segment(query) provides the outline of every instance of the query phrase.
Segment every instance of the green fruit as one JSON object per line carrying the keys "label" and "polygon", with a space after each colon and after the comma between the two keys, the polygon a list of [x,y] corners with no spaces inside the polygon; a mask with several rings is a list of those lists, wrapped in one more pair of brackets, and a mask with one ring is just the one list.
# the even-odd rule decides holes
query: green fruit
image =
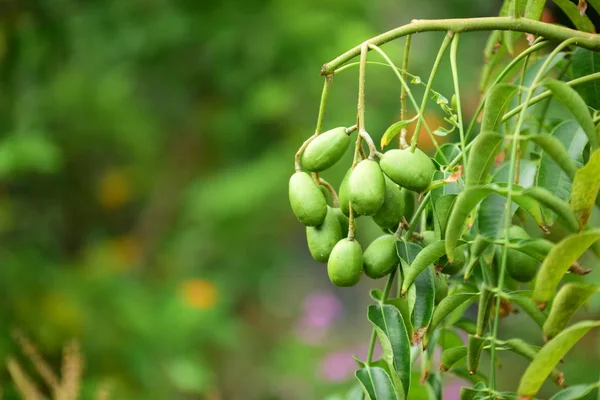
{"label": "green fruit", "polygon": [[369,159],[365,159],[358,163],[353,170],[349,179],[348,188],[353,209],[358,215],[372,215],[376,213],[383,204],[385,196],[385,181],[384,176],[377,162]]}
{"label": "green fruit", "polygon": [[328,259],[332,250],[339,240],[343,239],[342,230],[337,215],[333,208],[329,207],[325,218],[323,222],[320,226],[314,227],[310,226],[306,228],[306,233],[309,250],[313,258],[317,261],[325,263]]}
{"label": "green fruit", "polygon": [[435,302],[435,306],[448,295],[448,284],[447,277],[443,274],[436,272],[434,274]]}
{"label": "green fruit", "polygon": [[332,203],[331,193],[329,191],[326,187],[322,185],[318,185],[320,189],[320,190],[324,197],[328,205],[331,205]]}
{"label": "green fruit", "polygon": [[346,217],[340,209],[341,208],[334,208],[332,209],[337,218],[341,228],[342,236],[343,237],[347,237],[348,233],[349,225],[349,221],[348,217]]}
{"label": "green fruit", "polygon": [[[521,282],[530,282],[535,276],[537,272],[539,262],[534,258],[515,249],[507,248],[506,269],[508,275],[516,281]],[[529,234],[520,226],[514,225],[509,228],[509,239],[525,239],[529,238]],[[497,248],[498,264],[499,266],[501,262],[501,248]]]}
{"label": "green fruit", "polygon": [[394,235],[386,234],[374,240],[366,249],[363,256],[364,271],[367,276],[374,279],[380,278],[390,273],[400,262],[398,255],[397,256],[396,244],[398,240]]}
{"label": "green fruit", "polygon": [[386,175],[396,183],[403,187],[416,192],[422,192],[430,185],[435,170],[435,166],[429,157],[419,149],[415,149],[412,153],[410,149],[394,149],[386,152],[380,160],[381,168]]}
{"label": "green fruit", "polygon": [[308,173],[304,172],[296,172],[291,177],[289,183],[289,197],[291,206],[294,213],[298,220],[307,226],[318,226],[323,222],[327,213],[327,204],[325,198],[317,185]]}
{"label": "green fruit", "polygon": [[423,231],[422,234],[422,246],[425,247],[431,244],[436,241],[437,241],[435,232],[433,231]]}
{"label": "green fruit", "polygon": [[464,245],[459,246],[454,249],[454,260],[451,264],[448,260],[446,256],[441,257],[437,264],[444,267],[440,270],[445,274],[452,275],[456,274],[461,271],[466,261],[465,251],[467,250],[468,246],[467,244],[462,244]]}
{"label": "green fruit", "polygon": [[349,216],[349,209],[350,197],[348,188],[349,180],[350,176],[352,172],[352,167],[346,173],[341,183],[338,194],[339,198],[339,202],[340,208],[344,215]]}
{"label": "green fruit", "polygon": [[401,193],[403,197],[405,206],[405,210],[404,215],[407,221],[410,221],[415,211],[415,203],[416,201],[415,197],[416,197],[414,192],[409,190],[405,188],[401,188]]}
{"label": "green fruit", "polygon": [[346,238],[339,241],[335,246],[331,252],[327,266],[328,275],[333,285],[345,287],[352,286],[358,283],[361,277],[363,264],[362,257],[362,249],[359,243],[355,240],[350,240]]}
{"label": "green fruit", "polygon": [[339,161],[347,149],[351,141],[349,133],[347,134],[344,127],[338,127],[325,132],[319,135],[309,143],[302,155],[301,159],[302,165],[305,169],[314,172],[319,172],[329,168]]}
{"label": "green fruit", "polygon": [[392,230],[396,230],[404,214],[404,199],[398,186],[388,178],[384,176],[385,184],[385,192],[384,201],[381,207],[372,217],[374,222],[382,228]]}

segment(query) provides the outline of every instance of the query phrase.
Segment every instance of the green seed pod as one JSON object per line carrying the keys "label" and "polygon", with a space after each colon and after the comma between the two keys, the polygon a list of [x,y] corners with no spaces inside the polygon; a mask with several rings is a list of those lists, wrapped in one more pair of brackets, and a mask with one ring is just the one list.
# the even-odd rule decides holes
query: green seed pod
{"label": "green seed pod", "polygon": [[347,237],[348,233],[349,225],[349,221],[348,217],[344,215],[340,208],[333,208],[333,211],[337,218],[341,228],[342,233],[342,237]]}
{"label": "green seed pod", "polygon": [[347,287],[352,286],[358,283],[361,277],[363,264],[362,259],[362,249],[360,245],[356,240],[342,239],[334,247],[330,255],[327,267],[328,274],[331,282],[337,286]]}
{"label": "green seed pod", "polygon": [[435,167],[432,161],[425,153],[418,149],[413,152],[409,149],[394,149],[386,152],[380,160],[381,168],[387,176],[400,186],[419,193],[424,191],[430,184],[435,171]]}
{"label": "green seed pod", "polygon": [[551,339],[563,330],[577,310],[594,294],[600,290],[600,286],[581,283],[567,283],[561,288],[556,296],[549,313],[548,317],[543,326],[544,335],[547,340]]}
{"label": "green seed pod", "polygon": [[[521,339],[516,338],[514,339],[510,339],[504,342],[504,346],[508,348],[512,352],[519,355],[531,361],[533,361],[538,352],[540,348],[532,345],[526,342]],[[559,386],[564,387],[564,375],[561,371],[556,368],[553,368],[550,374],[551,379]]]}
{"label": "green seed pod", "polygon": [[515,303],[524,311],[541,327],[544,325],[547,317],[542,311],[538,309],[537,305],[531,298],[526,296],[522,294],[517,294],[510,295],[510,301]]}
{"label": "green seed pod", "polygon": [[399,187],[386,176],[385,177],[385,194],[384,201],[381,207],[372,217],[374,222],[382,228],[392,230],[396,230],[404,214],[404,200]]}
{"label": "green seed pod", "polygon": [[339,193],[338,191],[340,209],[344,215],[349,216],[349,210],[350,196],[348,188],[349,180],[350,176],[352,172],[352,167],[346,173],[343,179],[339,188]]}
{"label": "green seed pod", "polygon": [[307,241],[310,253],[315,260],[324,263],[326,263],[334,246],[343,238],[342,232],[338,218],[334,209],[328,207],[327,214],[322,224],[316,227],[307,227],[306,230]]}
{"label": "green seed pod", "polygon": [[435,272],[434,275],[435,299],[435,305],[439,304],[448,294],[448,282],[446,276],[442,274]]}
{"label": "green seed pod", "polygon": [[374,240],[366,249],[363,256],[364,271],[367,276],[373,279],[378,279],[390,273],[400,262],[396,249],[396,244],[398,240],[394,235],[386,234]]}
{"label": "green seed pod", "polygon": [[467,319],[459,319],[455,324],[454,322],[454,327],[460,329],[469,334],[473,334],[473,336],[476,332],[476,323],[471,320]]}
{"label": "green seed pod", "polygon": [[476,330],[475,336],[480,337],[485,333],[490,316],[494,299],[493,294],[487,287],[482,287],[479,298],[478,310]]}
{"label": "green seed pod", "polygon": [[385,196],[385,181],[384,176],[377,162],[369,159],[365,159],[358,163],[353,170],[350,176],[348,186],[350,197],[354,211],[359,215],[372,215],[376,213],[383,204]]}
{"label": "green seed pod", "polygon": [[304,172],[296,172],[291,177],[289,183],[289,197],[291,206],[294,213],[298,220],[307,226],[319,226],[323,221],[327,213],[327,204],[325,198],[317,185],[308,173]]}
{"label": "green seed pod", "polygon": [[440,370],[447,371],[451,369],[454,364],[466,357],[467,353],[467,346],[457,346],[445,350],[442,352],[440,364]]}
{"label": "green seed pod", "polygon": [[328,169],[341,159],[348,147],[351,141],[349,133],[347,134],[344,127],[338,127],[325,132],[319,135],[309,143],[302,155],[301,159],[302,165],[307,171],[318,172]]}
{"label": "green seed pod", "polygon": [[479,362],[482,350],[486,340],[472,335],[468,335],[467,354],[467,367],[469,374],[474,375],[477,371],[479,366]]}
{"label": "green seed pod", "polygon": [[435,232],[433,231],[423,231],[422,234],[422,247],[426,247],[433,243],[433,242],[437,241]]}

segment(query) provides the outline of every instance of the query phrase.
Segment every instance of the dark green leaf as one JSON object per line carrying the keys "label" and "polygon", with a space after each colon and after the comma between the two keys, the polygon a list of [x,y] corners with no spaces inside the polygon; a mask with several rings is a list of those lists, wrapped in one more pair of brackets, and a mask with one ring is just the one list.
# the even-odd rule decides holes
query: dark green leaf
{"label": "dark green leaf", "polygon": [[562,390],[554,395],[548,400],[576,400],[584,398],[588,394],[594,390],[600,388],[600,382],[597,383],[586,385],[585,384],[572,386]]}
{"label": "dark green leaf", "polygon": [[540,20],[542,15],[546,0],[528,0],[525,11],[524,17],[535,20]]}
{"label": "dark green leaf", "polygon": [[585,14],[581,15],[579,11],[578,6],[573,3],[569,0],[553,0],[555,4],[561,8],[561,9],[568,17],[573,23],[577,29],[586,32],[595,32],[594,24],[590,20]]}
{"label": "dark green leaf", "polygon": [[[595,73],[600,72],[600,54],[583,48],[577,48],[572,56],[572,79],[580,78]],[[576,89],[588,106],[597,110],[600,109],[600,81],[596,80],[591,80],[593,81],[583,83],[576,86]],[[593,0],[595,1],[600,4],[600,0]]]}
{"label": "dark green leaf", "polygon": [[482,132],[475,138],[469,155],[466,171],[466,182],[467,186],[474,186],[485,182],[492,166],[495,160],[496,155],[500,149],[503,139],[501,135],[493,132]]}
{"label": "dark green leaf", "polygon": [[[434,307],[435,293],[433,272],[432,268],[426,268],[423,272],[419,274],[415,280],[416,294],[416,300],[412,315],[412,320],[414,328],[418,330],[427,327],[432,317]],[[424,250],[420,253],[421,255]]]}
{"label": "dark green leaf", "polygon": [[365,367],[367,368],[362,368],[356,371],[355,375],[362,386],[365,393],[368,397],[369,400],[398,400],[388,373],[383,368],[377,367]]}
{"label": "dark green leaf", "polygon": [[512,98],[519,88],[515,85],[507,83],[500,83],[493,86],[488,93],[485,102],[481,125],[481,132],[499,132],[503,115],[510,103]]}

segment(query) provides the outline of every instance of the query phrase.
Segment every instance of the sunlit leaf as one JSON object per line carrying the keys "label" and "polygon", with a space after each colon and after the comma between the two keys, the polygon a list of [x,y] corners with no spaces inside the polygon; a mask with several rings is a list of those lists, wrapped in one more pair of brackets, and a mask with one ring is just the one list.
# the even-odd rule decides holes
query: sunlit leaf
{"label": "sunlit leaf", "polygon": [[548,400],[576,400],[584,398],[588,394],[594,390],[600,388],[600,382],[588,385],[583,384],[581,385],[574,385],[562,390],[554,395]]}
{"label": "sunlit leaf", "polygon": [[387,129],[382,136],[380,145],[382,149],[386,146],[400,133],[402,129],[406,127],[416,120],[417,116],[409,120],[404,120],[398,121],[393,124],[389,127]]}
{"label": "sunlit leaf", "polygon": [[570,207],[577,217],[580,227],[583,228],[587,223],[600,190],[600,149],[597,149],[591,156],[587,164],[576,172],[572,188],[570,200]]}
{"label": "sunlit leaf", "polygon": [[571,318],[579,308],[581,306],[588,301],[591,296],[600,290],[600,286],[581,283],[567,283],[560,289],[553,302],[547,319],[543,326],[543,331],[546,338],[550,339],[557,335],[561,330],[565,328]]}
{"label": "sunlit leaf", "polygon": [[568,17],[573,23],[577,29],[586,32],[595,32],[595,28],[594,25],[588,17],[584,14],[582,15],[577,5],[573,3],[569,0],[552,0]]}
{"label": "sunlit leaf", "polygon": [[383,368],[377,367],[366,367],[357,370],[355,374],[369,400],[398,400],[389,376]]}
{"label": "sunlit leaf", "polygon": [[466,171],[466,182],[467,186],[471,186],[483,183],[485,182],[492,166],[494,164],[496,155],[499,151],[504,138],[497,133],[485,131],[481,133],[474,139],[472,147],[470,151]]}

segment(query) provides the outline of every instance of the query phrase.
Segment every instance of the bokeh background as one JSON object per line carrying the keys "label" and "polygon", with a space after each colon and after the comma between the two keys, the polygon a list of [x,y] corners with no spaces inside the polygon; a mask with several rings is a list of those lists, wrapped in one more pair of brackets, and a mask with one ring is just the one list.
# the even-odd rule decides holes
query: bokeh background
{"label": "bokeh background", "polygon": [[[363,40],[415,18],[442,18],[496,15],[499,5],[496,1],[450,0],[374,0],[256,0],[238,1],[146,0],[1,0],[0,11],[0,358],[21,353],[10,333],[17,327],[26,333],[53,366],[59,368],[62,346],[74,337],[80,342],[85,362],[82,398],[90,398],[107,381],[115,399],[292,399],[321,399],[352,390],[353,355],[365,357],[370,331],[365,315],[369,289],[384,284],[366,279],[353,289],[337,289],[329,283],[324,266],[312,261],[306,247],[303,227],[293,218],[287,199],[287,181],[293,170],[293,153],[314,130],[322,82],[319,66]],[[367,127],[376,139],[398,116],[399,85],[388,69],[372,67],[367,74]],[[326,128],[355,123],[357,70],[350,69],[335,78],[325,123]],[[460,64],[466,113],[471,111],[479,98],[478,80],[485,34],[471,34],[461,37]],[[564,366],[569,382],[589,381],[597,377],[598,336],[589,335]],[[425,80],[443,34],[432,33],[414,37],[410,70]],[[524,316],[504,320],[503,335],[523,335],[539,340]],[[500,373],[504,386],[514,386],[525,364],[507,355]],[[452,87],[447,60],[434,88],[450,99]],[[5,399],[19,398],[4,367],[0,379]],[[324,176],[337,185],[350,162],[349,157]],[[378,233],[374,226],[361,226],[359,239],[366,244]],[[402,42],[383,47],[399,64]],[[447,399],[455,398],[460,381],[448,378]],[[426,117],[434,122],[442,117],[434,108]],[[33,371],[25,358],[22,366]]]}

